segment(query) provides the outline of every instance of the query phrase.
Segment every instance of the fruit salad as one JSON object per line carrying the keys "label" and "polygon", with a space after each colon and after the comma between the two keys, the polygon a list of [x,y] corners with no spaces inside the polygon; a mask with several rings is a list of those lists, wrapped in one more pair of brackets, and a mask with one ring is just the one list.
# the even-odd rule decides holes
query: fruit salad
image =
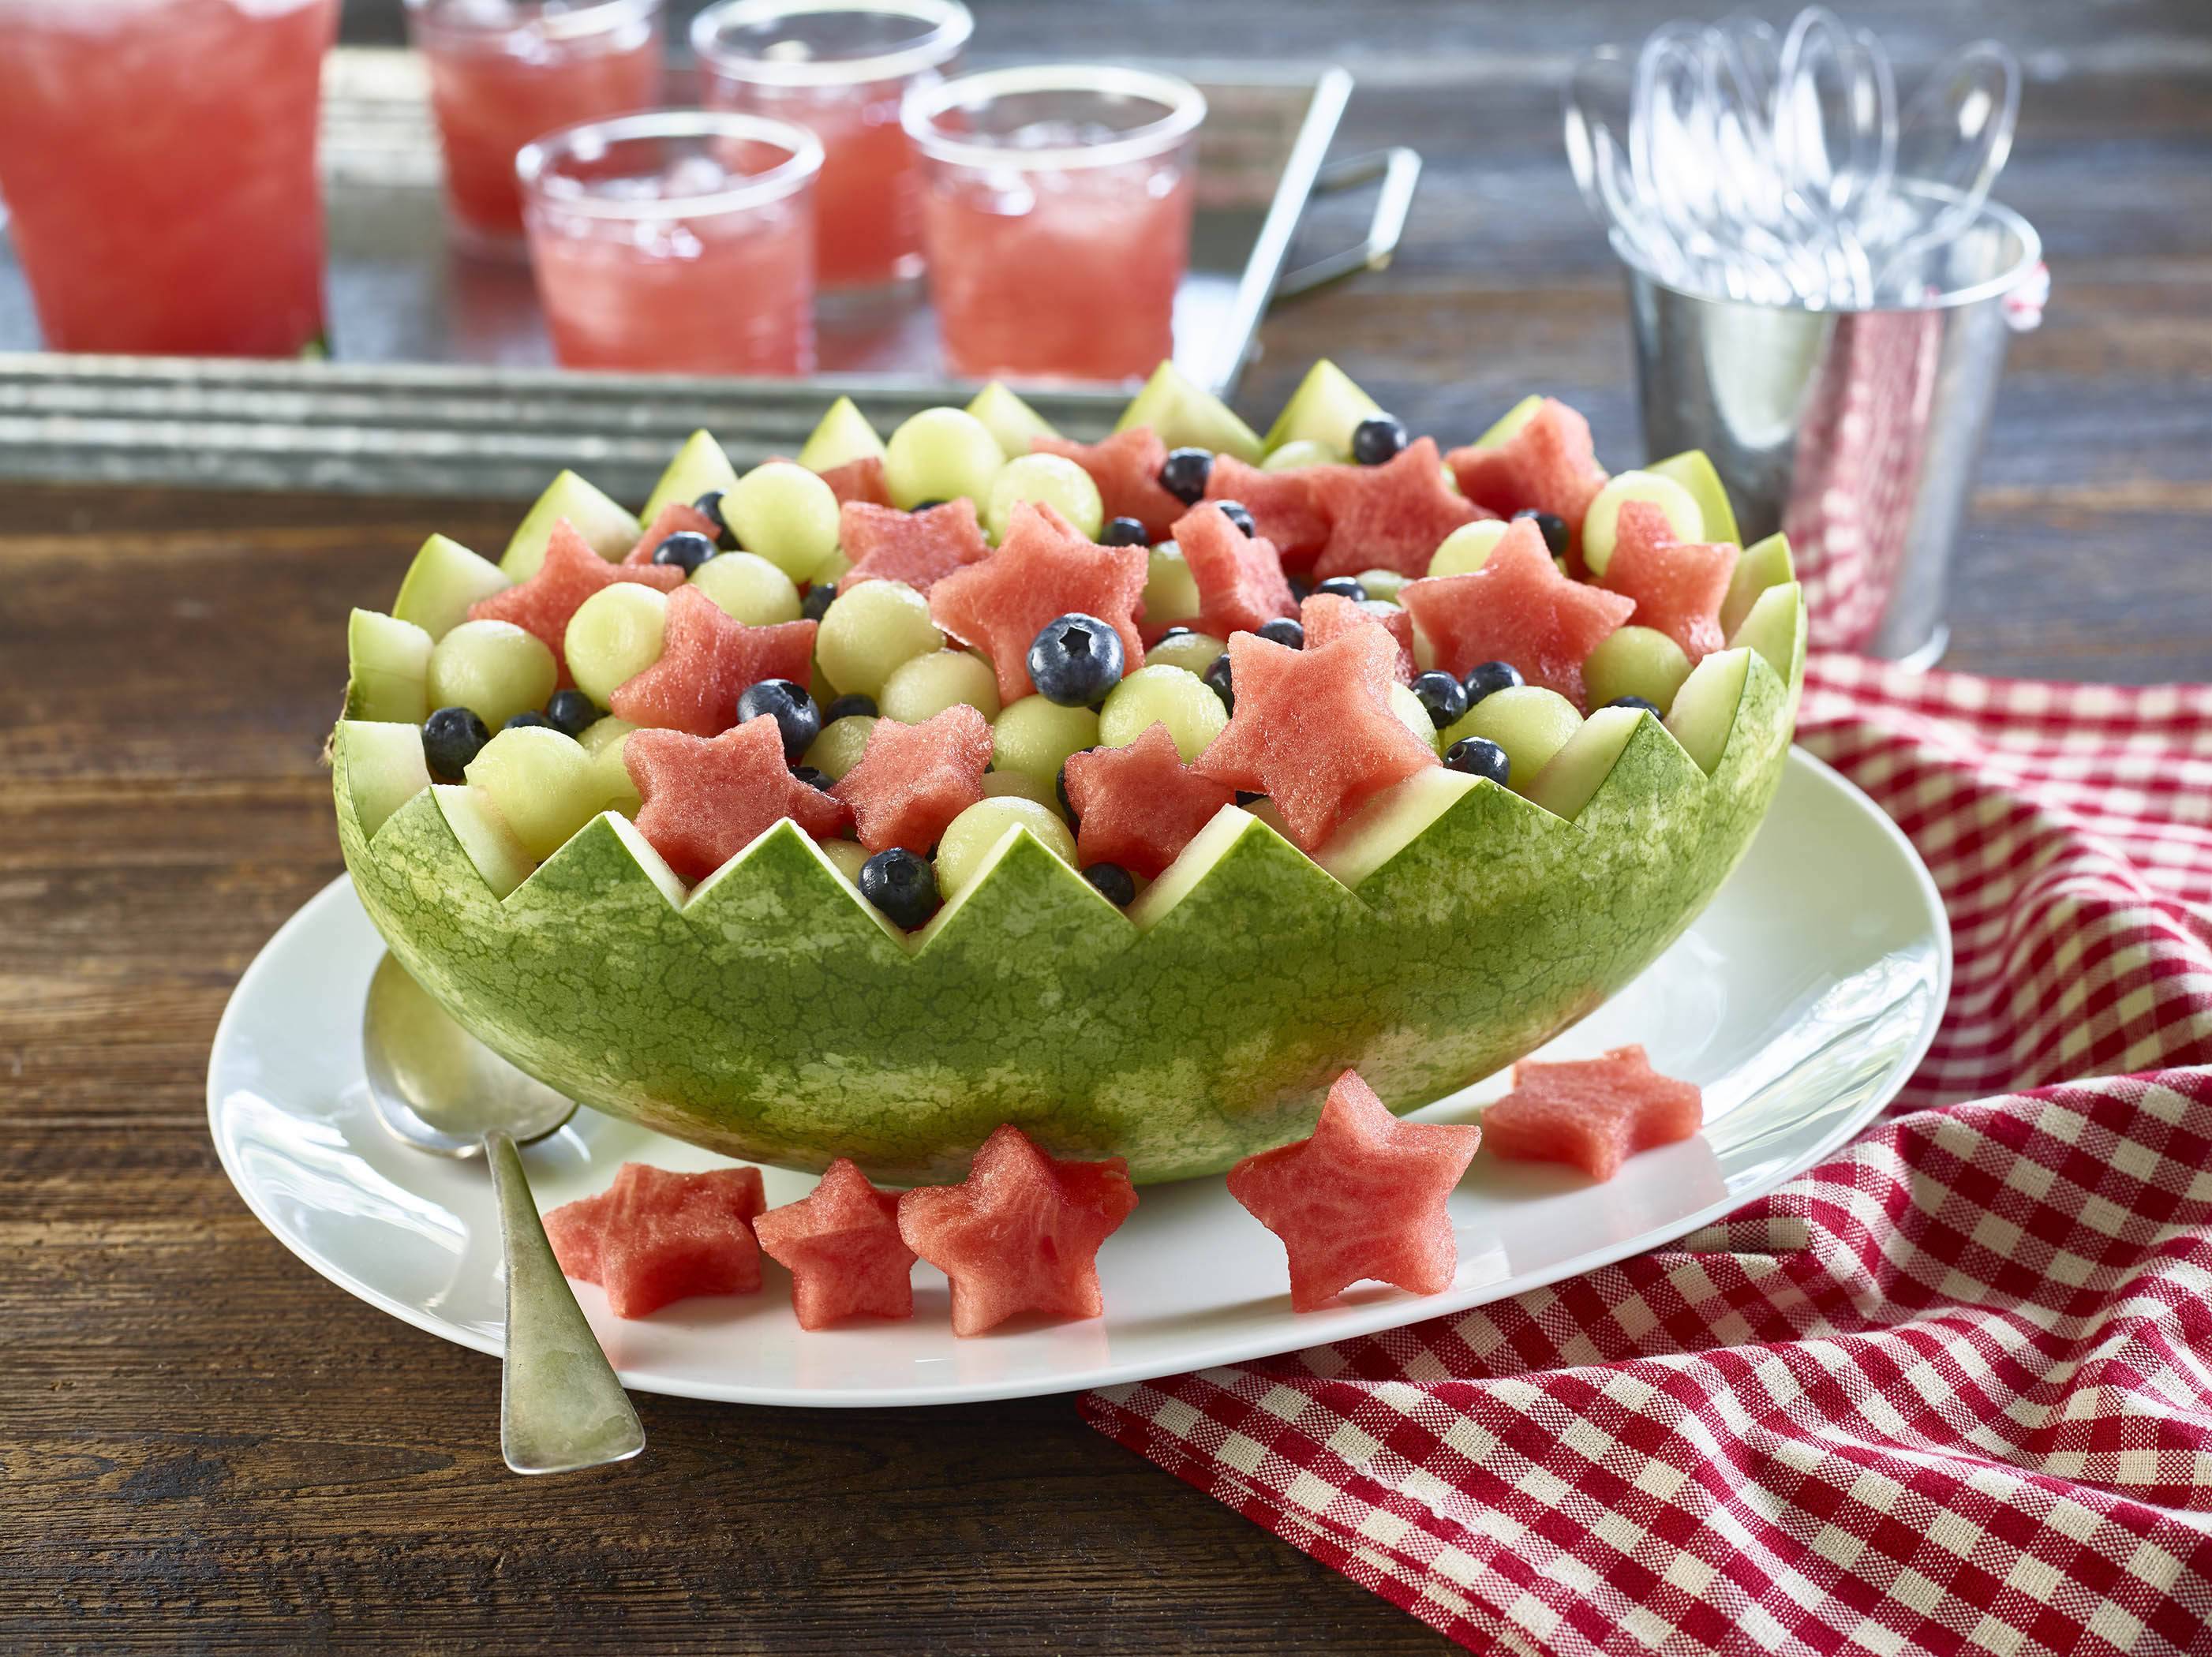
{"label": "fruit salad", "polygon": [[962,1169],[994,1128],[1016,1122],[1055,1157],[1125,1156],[1137,1181],[1213,1172],[1310,1131],[1331,1079],[1355,1065],[1389,1108],[1404,1111],[1521,1057],[1640,971],[1692,920],[1746,847],[1778,783],[1804,654],[1802,601],[1780,537],[1742,549],[1723,491],[1700,453],[1608,474],[1572,408],[1532,396],[1468,445],[1413,434],[1331,364],[1319,363],[1264,437],[1164,363],[1100,442],[1066,439],[1003,385],[878,433],[850,399],[836,402],[798,456],[738,471],[708,433],[689,440],[636,517],[573,472],[557,476],[495,561],[436,536],[418,554],[389,613],[355,612],[345,715],[332,742],[341,835],[358,892],[396,956],[460,1022],[520,1065],[584,1102],[743,1158],[914,1183]]}

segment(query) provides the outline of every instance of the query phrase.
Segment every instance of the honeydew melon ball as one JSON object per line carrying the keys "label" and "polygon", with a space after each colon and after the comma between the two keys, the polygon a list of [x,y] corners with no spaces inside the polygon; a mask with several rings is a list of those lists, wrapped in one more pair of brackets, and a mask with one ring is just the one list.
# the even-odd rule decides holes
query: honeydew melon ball
{"label": "honeydew melon ball", "polygon": [[1571,739],[1584,721],[1569,700],[1552,690],[1534,686],[1520,686],[1491,693],[1442,733],[1443,748],[1469,737],[1481,737],[1496,743],[1505,751],[1510,763],[1508,786],[1523,792],[1544,766]]}
{"label": "honeydew melon ball", "polygon": [[625,764],[623,744],[628,736],[638,727],[628,721],[610,714],[592,723],[577,740],[590,762],[604,809],[611,809],[632,818],[642,806],[641,797]]}
{"label": "honeydew melon ball", "polygon": [[724,495],[720,513],[743,548],[774,564],[794,581],[812,580],[837,550],[841,506],[830,485],[814,472],[788,461],[770,461],[742,476]]}
{"label": "honeydew melon ball", "polygon": [[1107,697],[1099,714],[1099,742],[1103,746],[1118,747],[1132,744],[1154,722],[1165,725],[1185,764],[1195,760],[1227,725],[1229,715],[1219,697],[1196,675],[1182,668],[1163,665],[1145,666],[1124,677]]}
{"label": "honeydew melon ball", "polygon": [[941,895],[949,901],[981,873],[987,857],[1001,836],[1017,825],[1026,828],[1058,857],[1073,866],[1076,858],[1075,840],[1058,814],[1035,801],[1012,795],[988,798],[965,809],[947,825],[940,838],[936,858],[936,871]]}
{"label": "honeydew melon ball", "polygon": [[492,619],[461,622],[439,640],[430,653],[426,676],[427,699],[431,708],[465,706],[495,731],[517,713],[543,707],[556,687],[559,671],[553,654],[538,638],[513,623]]}
{"label": "honeydew melon ball", "polygon": [[1348,456],[1320,441],[1310,439],[1297,439],[1284,444],[1269,452],[1261,462],[1260,470],[1267,471],[1282,470],[1308,465],[1346,463]]}
{"label": "honeydew melon ball", "polygon": [[871,854],[857,841],[839,840],[817,843],[821,850],[842,877],[857,889],[860,871]]}
{"label": "honeydew melon ball", "polygon": [[1440,737],[1442,733],[1435,725],[1428,709],[1409,687],[1393,681],[1389,688],[1389,701],[1391,713],[1426,745],[1441,754]]}
{"label": "honeydew melon ball", "polygon": [[1508,525],[1501,520],[1478,520],[1458,527],[1445,537],[1431,557],[1427,573],[1430,579],[1468,574],[1480,569],[1507,531]]}
{"label": "honeydew melon ball", "polygon": [[1024,501],[1053,507],[1085,539],[1097,541],[1103,525],[1103,501],[1096,483],[1081,465],[1061,455],[1031,452],[1004,463],[990,486],[983,517],[986,529],[994,544],[1004,538],[1015,506]]}
{"label": "honeydew melon ball", "polygon": [[498,731],[465,769],[467,782],[491,799],[525,850],[542,862],[605,807],[592,762],[578,742],[548,726],[526,726]]}
{"label": "honeydew melon ball", "polygon": [[1169,623],[1198,617],[1202,607],[1196,580],[1178,544],[1171,540],[1155,544],[1150,550],[1142,612],[1148,623]]}
{"label": "honeydew melon ball", "polygon": [[1014,798],[1030,801],[1046,807],[1064,822],[1067,817],[1057,798],[1056,790],[1049,789],[1024,771],[1013,770],[988,772],[981,781],[986,798]]}
{"label": "honeydew melon ball", "polygon": [[571,617],[564,636],[563,652],[576,684],[600,707],[608,706],[614,689],[657,662],[663,652],[668,599],[661,591],[636,582],[615,582],[586,598]]}
{"label": "honeydew melon ball", "polygon": [[1678,540],[1698,541],[1705,537],[1703,515],[1692,493],[1675,479],[1649,471],[1632,470],[1615,475],[1592,500],[1582,525],[1582,549],[1584,563],[1594,576],[1602,576],[1617,543],[1619,514],[1622,505],[1632,500],[1647,501],[1660,507]]}
{"label": "honeydew melon ball", "polygon": [[946,649],[911,659],[899,665],[889,677],[878,700],[881,715],[908,725],[918,725],[955,705],[964,704],[977,708],[988,720],[997,717],[1000,707],[995,672],[988,663],[963,650]]}
{"label": "honeydew melon ball", "polygon": [[823,730],[804,756],[801,762],[816,769],[834,780],[840,780],[859,762],[877,719],[872,716],[853,715],[835,720]]}
{"label": "honeydew melon ball", "polygon": [[1200,676],[1226,650],[1225,641],[1203,632],[1190,632],[1164,639],[1146,653],[1145,666],[1164,665],[1179,667]]}
{"label": "honeydew melon ball", "polygon": [[861,694],[878,698],[891,673],[906,661],[944,649],[946,638],[931,622],[927,598],[902,582],[871,580],[840,593],[823,616],[816,638],[817,665],[838,694]]}
{"label": "honeydew melon ball", "polygon": [[993,483],[1006,460],[998,440],[980,420],[959,409],[939,407],[921,410],[896,428],[885,446],[885,486],[894,504],[909,511],[923,501],[966,496],[987,511]]}
{"label": "honeydew melon ball", "polygon": [[1584,661],[1583,672],[1591,706],[1599,707],[1624,696],[1638,696],[1652,702],[1664,717],[1693,666],[1686,654],[1670,636],[1656,629],[1632,625],[1621,627],[1599,643]]}
{"label": "honeydew melon ball", "polygon": [[697,567],[690,581],[727,615],[748,626],[766,626],[800,620],[803,604],[796,584],[784,570],[765,558],[749,551],[723,552]]}
{"label": "honeydew melon ball", "polygon": [[993,773],[1018,772],[1048,790],[1054,787],[1061,768],[1071,755],[1099,745],[1100,715],[1087,707],[1061,707],[1038,695],[1030,695],[1006,707],[993,725]]}
{"label": "honeydew melon ball", "polygon": [[1413,578],[1394,569],[1373,568],[1358,573],[1356,578],[1372,599],[1397,604],[1400,593]]}

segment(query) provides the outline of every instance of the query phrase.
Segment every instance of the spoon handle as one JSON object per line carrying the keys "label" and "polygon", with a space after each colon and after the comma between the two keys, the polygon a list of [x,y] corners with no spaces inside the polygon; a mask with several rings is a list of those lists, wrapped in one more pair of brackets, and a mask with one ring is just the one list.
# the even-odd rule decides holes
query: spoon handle
{"label": "spoon handle", "polygon": [[544,1232],[515,1143],[506,1131],[493,1130],[484,1137],[501,1227],[507,1282],[506,1335],[501,1398],[501,1450],[507,1464],[516,1473],[531,1474],[574,1471],[635,1457],[645,1445],[641,1423],[562,1275]]}

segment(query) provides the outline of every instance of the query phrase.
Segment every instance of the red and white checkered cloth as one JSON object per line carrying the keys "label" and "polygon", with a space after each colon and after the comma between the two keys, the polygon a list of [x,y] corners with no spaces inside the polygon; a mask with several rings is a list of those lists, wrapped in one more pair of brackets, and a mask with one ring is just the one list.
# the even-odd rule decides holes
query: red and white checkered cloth
{"label": "red and white checkered cloth", "polygon": [[1820,657],[1807,681],[1800,739],[1872,794],[1911,835],[1946,897],[1958,956],[1953,999],[1933,1051],[1884,1122],[1838,1159],[1678,1244],[1526,1296],[1370,1338],[1085,1397],[1095,1425],[1473,1648],[1520,1653],[2206,1653],[2212,1643],[2212,687],[2126,689],[1991,682]]}

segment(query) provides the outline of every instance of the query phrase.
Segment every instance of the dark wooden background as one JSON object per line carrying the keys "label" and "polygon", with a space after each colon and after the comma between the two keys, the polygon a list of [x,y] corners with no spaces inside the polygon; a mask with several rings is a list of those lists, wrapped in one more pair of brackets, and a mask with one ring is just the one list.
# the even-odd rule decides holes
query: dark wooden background
{"label": "dark wooden background", "polygon": [[[0,489],[0,1650],[673,1650],[796,1652],[1437,1651],[1444,1642],[1411,1619],[1081,1426],[1067,1398],[936,1411],[785,1411],[641,1399],[651,1446],[635,1465],[551,1482],[513,1479],[495,1454],[496,1365],[397,1323],[325,1284],[264,1235],[226,1185],[207,1136],[203,1099],[208,1043],[234,978],[277,924],[339,869],[317,747],[337,695],[348,607],[383,604],[428,531],[495,545],[514,505],[9,486]],[[2043,229],[2057,290],[2045,329],[2017,342],[1960,557],[1951,665],[1980,671],[2136,682],[2212,677],[2212,19],[2201,0],[2088,7],[2061,0],[1971,7],[1884,0],[1859,9],[1913,64],[1979,33],[2008,39],[2030,65],[2019,149],[1999,193]],[[1638,454],[1620,287],[1560,161],[1555,88],[1571,52],[1664,21],[1666,3],[979,3],[982,41],[1023,53],[1334,58],[1361,76],[1342,148],[1413,143],[1430,166],[1398,265],[1278,313],[1245,400],[1264,414],[1313,355],[1330,354],[1416,427],[1463,439],[1530,386],[1584,406],[1615,463]],[[391,39],[398,5],[349,3],[349,35]],[[1348,203],[1315,225],[1316,251],[1358,222]]]}

